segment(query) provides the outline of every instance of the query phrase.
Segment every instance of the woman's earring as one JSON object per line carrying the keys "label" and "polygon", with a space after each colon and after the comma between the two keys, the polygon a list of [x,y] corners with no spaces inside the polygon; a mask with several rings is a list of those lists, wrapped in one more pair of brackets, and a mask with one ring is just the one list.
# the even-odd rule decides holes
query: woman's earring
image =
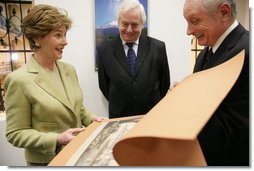
{"label": "woman's earring", "polygon": [[37,48],[40,47],[40,43],[36,42],[35,41],[35,45]]}

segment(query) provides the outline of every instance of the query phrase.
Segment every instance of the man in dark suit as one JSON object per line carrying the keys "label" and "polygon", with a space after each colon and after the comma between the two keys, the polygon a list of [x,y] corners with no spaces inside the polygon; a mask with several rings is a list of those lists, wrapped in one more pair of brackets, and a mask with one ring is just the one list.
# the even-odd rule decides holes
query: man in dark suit
{"label": "man in dark suit", "polygon": [[[144,7],[138,0],[125,0],[120,6],[117,17],[120,35],[117,39],[110,42],[98,48],[98,70],[99,86],[103,94],[109,102],[109,118],[121,117],[146,114],[151,108],[165,96],[170,86],[170,76],[167,58],[165,43],[159,40],[141,34],[146,18]],[[132,57],[131,61],[127,61]]]}
{"label": "man in dark suit", "polygon": [[[184,16],[188,24],[187,33],[196,37],[200,45],[208,46],[198,55],[194,68],[194,72],[200,71],[214,67],[230,59],[243,50],[245,50],[245,59],[243,68],[238,79],[233,87],[225,98],[221,103],[201,132],[198,137],[199,141],[208,165],[219,166],[231,166],[235,165],[240,166],[249,166],[249,32],[245,30],[241,24],[235,19],[236,11],[236,4],[234,0],[219,0],[215,1],[205,0],[186,0],[184,7]],[[208,53],[211,53],[209,57]]]}

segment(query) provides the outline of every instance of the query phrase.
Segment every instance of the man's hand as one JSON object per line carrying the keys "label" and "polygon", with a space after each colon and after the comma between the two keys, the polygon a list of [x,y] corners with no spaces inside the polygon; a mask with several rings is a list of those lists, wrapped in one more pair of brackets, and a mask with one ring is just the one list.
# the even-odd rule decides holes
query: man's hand
{"label": "man's hand", "polygon": [[174,88],[180,83],[175,81],[170,87],[167,93],[169,93],[172,89],[173,91],[173,87]]}

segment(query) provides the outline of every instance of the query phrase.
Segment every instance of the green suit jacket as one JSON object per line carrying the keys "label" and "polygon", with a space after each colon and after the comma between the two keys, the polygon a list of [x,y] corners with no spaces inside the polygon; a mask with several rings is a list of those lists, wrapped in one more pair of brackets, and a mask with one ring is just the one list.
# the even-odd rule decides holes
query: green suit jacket
{"label": "green suit jacket", "polygon": [[57,153],[56,139],[59,134],[70,128],[82,127],[82,125],[87,126],[91,123],[93,115],[86,110],[83,105],[83,96],[74,67],[68,64],[58,61],[56,62],[68,99],[66,99],[66,96],[58,92],[58,88],[53,84],[54,82],[47,77],[46,73],[33,57],[31,57],[27,64],[7,76],[4,83],[5,92],[6,122],[6,136],[8,141],[16,147],[25,148],[25,157],[28,162],[37,163],[49,163]]}

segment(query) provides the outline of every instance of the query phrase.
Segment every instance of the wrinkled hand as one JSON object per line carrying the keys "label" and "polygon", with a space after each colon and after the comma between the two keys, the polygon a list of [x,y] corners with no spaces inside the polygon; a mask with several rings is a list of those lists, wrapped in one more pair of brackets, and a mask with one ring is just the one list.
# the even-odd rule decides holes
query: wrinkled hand
{"label": "wrinkled hand", "polygon": [[58,134],[57,140],[57,144],[60,145],[65,145],[69,143],[77,134],[85,130],[85,128],[73,128],[69,129],[59,135]]}
{"label": "wrinkled hand", "polygon": [[170,88],[167,93],[169,93],[172,89],[173,91],[173,87],[174,88],[180,83],[175,81],[170,87]]}

